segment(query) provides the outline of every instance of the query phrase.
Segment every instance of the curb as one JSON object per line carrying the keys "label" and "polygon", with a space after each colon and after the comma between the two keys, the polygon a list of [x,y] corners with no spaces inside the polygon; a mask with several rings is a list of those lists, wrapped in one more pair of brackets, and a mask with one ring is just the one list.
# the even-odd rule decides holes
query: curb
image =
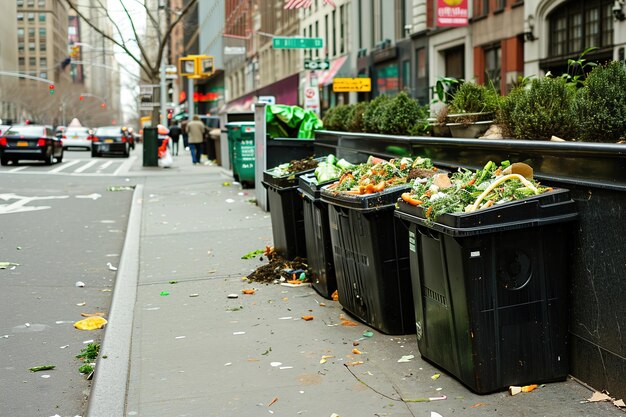
{"label": "curb", "polygon": [[143,185],[138,184],[134,190],[128,222],[126,235],[118,268],[108,320],[95,371],[87,408],[86,417],[102,417],[121,416],[125,415],[125,409],[130,359],[132,331],[139,270],[139,252],[142,216]]}

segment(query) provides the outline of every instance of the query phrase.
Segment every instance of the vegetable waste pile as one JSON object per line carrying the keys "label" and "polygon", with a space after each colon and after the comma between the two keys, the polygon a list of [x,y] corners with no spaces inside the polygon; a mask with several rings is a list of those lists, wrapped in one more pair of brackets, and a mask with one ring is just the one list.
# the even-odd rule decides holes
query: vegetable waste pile
{"label": "vegetable waste pile", "polygon": [[[295,284],[300,284],[308,281],[308,265],[304,262],[307,260],[300,258],[296,258],[290,261],[278,254],[273,249],[268,247],[263,254],[269,263],[261,266],[246,277],[248,280],[267,284],[285,282]],[[264,258],[262,254],[260,261]]]}
{"label": "vegetable waste pile", "polygon": [[386,189],[401,185],[407,185],[410,180],[430,178],[437,173],[437,168],[433,166],[431,159],[418,157],[415,159],[407,157],[396,159],[386,160],[370,156],[367,162],[358,165],[349,172],[343,174],[338,181],[328,186],[326,190],[351,195],[366,195],[381,192]]}
{"label": "vegetable waste pile", "polygon": [[313,169],[318,166],[319,161],[311,157],[298,160],[293,160],[287,163],[281,164],[274,168],[268,171],[275,177],[280,177],[296,173]]}
{"label": "vegetable waste pile", "polygon": [[464,169],[458,171],[449,176],[445,174],[438,174],[424,182],[415,182],[411,190],[401,195],[401,200],[412,206],[418,206],[424,210],[424,217],[433,221],[443,214],[460,213],[470,213],[516,200],[520,200],[553,190],[549,187],[543,187],[533,179],[533,170],[529,165],[522,163],[516,163],[512,164],[508,161],[503,161],[500,166],[490,160],[483,168],[474,172]]}

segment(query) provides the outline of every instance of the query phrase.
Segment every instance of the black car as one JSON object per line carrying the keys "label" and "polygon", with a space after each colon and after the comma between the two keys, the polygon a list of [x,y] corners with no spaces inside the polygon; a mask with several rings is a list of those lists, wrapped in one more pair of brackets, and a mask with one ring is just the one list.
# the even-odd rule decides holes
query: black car
{"label": "black car", "polygon": [[118,126],[105,126],[103,127],[98,127],[93,134],[91,154],[92,157],[101,156],[105,153],[113,153],[120,154],[125,157],[129,156],[131,145],[129,140],[124,130]]}
{"label": "black car", "polygon": [[6,166],[10,162],[17,164],[19,160],[41,160],[50,166],[55,160],[59,163],[62,162],[64,152],[63,147],[62,140],[54,136],[54,133],[51,128],[43,125],[38,125],[31,124],[27,125],[12,125],[0,138],[0,159],[1,165]]}

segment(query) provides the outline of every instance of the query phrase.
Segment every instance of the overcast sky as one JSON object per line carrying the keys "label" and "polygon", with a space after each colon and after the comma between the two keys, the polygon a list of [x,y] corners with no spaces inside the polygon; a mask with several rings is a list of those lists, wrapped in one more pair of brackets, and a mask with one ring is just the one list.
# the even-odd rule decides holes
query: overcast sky
{"label": "overcast sky", "polygon": [[[123,51],[119,47],[115,47],[115,56],[121,67],[121,90],[120,95],[124,121],[126,121],[131,117],[134,110],[136,97],[138,93],[137,80],[140,71],[138,65]],[[120,28],[122,32],[132,35],[132,31],[130,27],[130,22],[121,5],[121,0],[108,0],[108,5],[109,11]],[[124,4],[133,18],[133,23],[139,32],[143,32],[145,27],[145,14],[142,5],[136,0],[124,0]],[[132,52],[138,57],[140,51],[136,50]],[[128,74],[128,71],[135,75],[134,77]],[[128,103],[132,103],[129,107]],[[134,86],[134,89],[129,87]]]}

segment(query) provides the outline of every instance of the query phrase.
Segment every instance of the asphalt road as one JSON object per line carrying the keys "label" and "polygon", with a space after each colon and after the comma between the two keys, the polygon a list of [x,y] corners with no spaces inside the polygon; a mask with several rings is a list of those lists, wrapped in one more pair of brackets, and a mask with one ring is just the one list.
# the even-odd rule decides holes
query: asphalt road
{"label": "asphalt road", "polygon": [[[83,318],[80,313],[107,312],[110,304],[116,272],[107,265],[117,266],[123,246],[132,191],[106,191],[109,186],[133,185],[132,181],[123,177],[95,176],[23,175],[4,172],[0,182],[0,262],[18,263],[0,271],[0,412],[0,416],[28,417],[83,416],[91,383],[77,371],[82,364],[76,357],[90,340],[101,342],[103,330],[87,331],[75,330],[73,323]],[[29,368],[41,365],[56,365],[54,370],[30,372]],[[84,158],[87,153],[72,153],[73,157]],[[85,287],[76,286],[80,280]]]}

